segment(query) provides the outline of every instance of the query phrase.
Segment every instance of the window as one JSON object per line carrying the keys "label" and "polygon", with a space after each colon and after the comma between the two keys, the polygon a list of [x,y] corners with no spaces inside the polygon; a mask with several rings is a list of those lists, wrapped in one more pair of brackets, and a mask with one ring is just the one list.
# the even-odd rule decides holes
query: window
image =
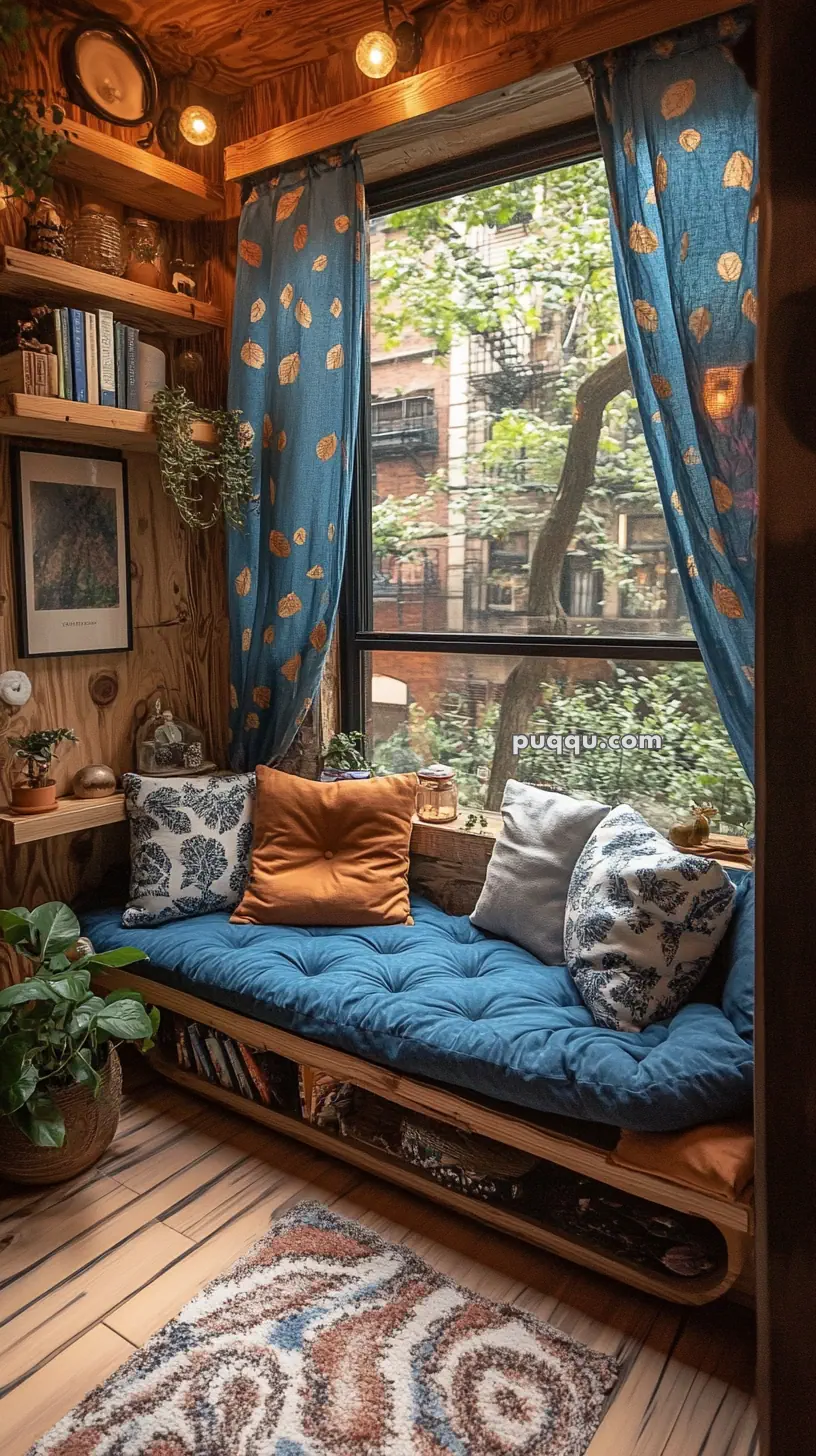
{"label": "window", "polygon": [[[695,802],[717,803],[721,829],[743,830],[752,820],[752,795],[722,724],[690,627],[628,370],[610,245],[606,175],[588,134],[578,161],[573,137],[565,164],[559,137],[524,162],[493,156],[491,166],[459,164],[455,180],[431,173],[371,192],[370,383],[364,405],[344,606],[345,712],[348,727],[366,727],[378,769],[391,772],[440,758],[456,767],[464,806],[497,808],[509,775],[637,806],[664,829]],[[574,732],[603,740],[660,736],[661,747],[556,750],[545,741]]]}

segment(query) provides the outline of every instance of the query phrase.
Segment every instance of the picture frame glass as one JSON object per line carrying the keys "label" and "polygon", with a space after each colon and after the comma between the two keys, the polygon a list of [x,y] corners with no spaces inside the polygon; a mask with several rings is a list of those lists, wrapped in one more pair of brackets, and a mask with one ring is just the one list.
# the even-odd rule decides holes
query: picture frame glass
{"label": "picture frame glass", "polygon": [[21,450],[17,455],[19,600],[21,656],[33,656],[129,650],[131,641],[126,475],[121,459]]}

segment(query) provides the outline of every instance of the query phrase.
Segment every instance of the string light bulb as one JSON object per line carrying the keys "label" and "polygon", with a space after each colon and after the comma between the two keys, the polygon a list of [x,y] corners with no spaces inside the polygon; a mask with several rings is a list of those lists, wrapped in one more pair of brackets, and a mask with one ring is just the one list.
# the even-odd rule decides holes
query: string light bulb
{"label": "string light bulb", "polygon": [[365,75],[373,79],[385,77],[393,68],[397,59],[397,48],[391,35],[385,31],[379,30],[366,33],[358,43],[355,54],[355,59],[358,69]]}
{"label": "string light bulb", "polygon": [[199,105],[190,105],[183,110],[179,116],[178,125],[181,134],[191,145],[202,146],[210,144],[215,138],[217,130],[216,120],[212,113],[204,107]]}

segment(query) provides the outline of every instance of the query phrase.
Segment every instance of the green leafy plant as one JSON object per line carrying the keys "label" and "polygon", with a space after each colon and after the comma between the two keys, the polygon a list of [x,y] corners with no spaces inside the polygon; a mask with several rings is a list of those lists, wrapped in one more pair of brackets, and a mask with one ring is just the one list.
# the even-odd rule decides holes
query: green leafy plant
{"label": "green leafy plant", "polygon": [[15,757],[25,763],[25,775],[29,788],[43,788],[48,781],[50,767],[56,755],[56,748],[63,742],[78,742],[72,729],[61,728],[52,730],[41,730],[17,737],[9,736],[8,745],[15,750]]}
{"label": "green leafy plant", "polygon": [[338,733],[333,736],[324,755],[324,767],[337,772],[374,772],[365,755],[366,741],[365,734],[358,732]]}
{"label": "green leafy plant", "polygon": [[[64,133],[45,130],[41,123],[48,118],[59,128],[64,122],[64,111],[60,105],[47,102],[45,91],[4,85],[0,103],[0,172],[5,196],[24,198],[33,201],[51,191],[53,163],[66,144]],[[0,53],[4,69],[8,71],[8,59],[15,51],[22,53],[28,49],[28,12],[23,4],[0,4]]]}
{"label": "green leafy plant", "polygon": [[[153,417],[157,440],[159,467],[163,487],[174,502],[185,524],[192,528],[207,529],[215,524],[222,512],[228,523],[241,529],[245,522],[246,508],[253,496],[251,430],[240,419],[240,411],[203,408],[191,399],[182,385],[157,391],[153,401]],[[201,421],[212,426],[216,436],[216,449],[207,449],[193,440],[193,424]],[[208,517],[201,512],[202,487],[207,481],[215,487],[216,497]]]}
{"label": "green leafy plant", "polygon": [[158,1009],[148,1010],[140,993],[123,987],[103,998],[90,991],[93,969],[118,967],[148,958],[144,952],[128,946],[104,953],[77,954],[80,925],[68,905],[52,901],[30,911],[24,908],[0,911],[0,939],[35,964],[31,976],[0,991],[0,1116],[6,1116],[35,1146],[61,1147],[65,1137],[64,1121],[52,1093],[73,1084],[86,1088],[97,1098],[101,1088],[101,1076],[112,1047],[123,1041],[135,1041],[149,1051],[159,1024]]}

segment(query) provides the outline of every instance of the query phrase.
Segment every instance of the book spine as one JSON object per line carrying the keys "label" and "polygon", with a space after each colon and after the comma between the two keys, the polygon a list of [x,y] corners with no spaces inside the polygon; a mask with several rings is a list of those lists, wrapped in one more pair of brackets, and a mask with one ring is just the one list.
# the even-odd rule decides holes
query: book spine
{"label": "book spine", "polygon": [[78,402],[87,402],[88,398],[85,347],[84,315],[81,310],[72,308],[69,310],[71,331],[71,350],[74,385],[74,399]]}
{"label": "book spine", "polygon": [[60,311],[56,308],[53,312],[54,345],[57,362],[57,375],[58,395],[62,398],[66,398],[65,385],[65,369],[63,349],[63,341],[61,324]]}
{"label": "book spine", "polygon": [[98,405],[100,400],[99,383],[99,369],[96,314],[86,311],[84,315],[86,354],[87,397],[89,403]]}
{"label": "book spine", "polygon": [[232,1079],[223,1048],[214,1030],[210,1031],[205,1038],[205,1041],[218,1081],[225,1090],[232,1091],[236,1090]]}
{"label": "book spine", "polygon": [[65,399],[74,400],[74,389],[71,347],[71,335],[69,311],[67,307],[63,307],[58,310],[62,345]]}
{"label": "book spine", "polygon": [[138,345],[139,331],[131,326],[126,326],[126,391],[127,409],[138,410]]}
{"label": "book spine", "polygon": [[101,309],[97,313],[99,368],[99,387],[100,405],[116,406],[116,385],[114,335],[114,325],[112,311]]}
{"label": "book spine", "polygon": [[237,1047],[229,1037],[221,1036],[222,1043],[229,1062],[233,1079],[239,1091],[244,1098],[250,1100],[255,1100],[252,1083],[246,1073]]}
{"label": "book spine", "polygon": [[193,1056],[198,1074],[207,1081],[213,1083],[217,1080],[212,1065],[209,1054],[197,1023],[189,1022],[187,1031]]}
{"label": "book spine", "polygon": [[238,1048],[247,1072],[255,1088],[262,1103],[269,1107],[272,1101],[268,1079],[251,1050],[242,1043],[238,1043]]}
{"label": "book spine", "polygon": [[127,407],[126,337],[126,326],[119,322],[115,322],[114,327],[115,360],[116,380],[116,399],[117,407],[123,409]]}
{"label": "book spine", "polygon": [[193,1071],[193,1063],[186,1035],[187,1028],[183,1017],[174,1015],[173,1022],[177,1062],[183,1069],[189,1071]]}
{"label": "book spine", "polygon": [[59,366],[57,356],[55,352],[51,352],[45,356],[48,373],[48,393],[50,397],[59,397],[60,393],[59,384]]}

